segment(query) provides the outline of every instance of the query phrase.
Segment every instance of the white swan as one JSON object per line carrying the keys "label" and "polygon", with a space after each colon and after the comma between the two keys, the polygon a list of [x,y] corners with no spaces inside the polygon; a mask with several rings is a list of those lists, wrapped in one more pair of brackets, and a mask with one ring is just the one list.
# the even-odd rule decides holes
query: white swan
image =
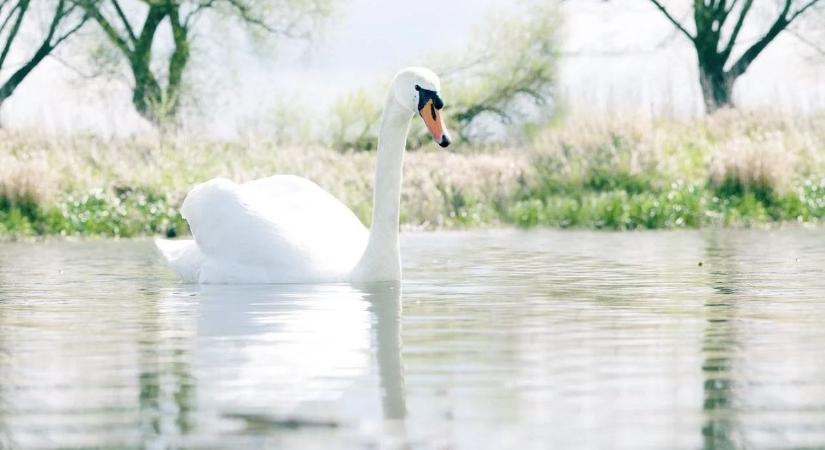
{"label": "white swan", "polygon": [[219,177],[198,185],[189,192],[182,205],[181,214],[188,221],[194,240],[156,240],[156,244],[170,266],[186,281],[204,283],[299,283],[397,281],[401,278],[399,239],[399,210],[403,155],[410,122],[416,111],[420,114],[435,140],[444,148],[450,143],[440,113],[443,103],[438,94],[440,85],[438,77],[428,68],[412,67],[401,71],[395,76],[385,104],[380,130],[374,186],[372,224],[369,231],[345,205],[311,181],[297,176],[279,175],[240,184]]}

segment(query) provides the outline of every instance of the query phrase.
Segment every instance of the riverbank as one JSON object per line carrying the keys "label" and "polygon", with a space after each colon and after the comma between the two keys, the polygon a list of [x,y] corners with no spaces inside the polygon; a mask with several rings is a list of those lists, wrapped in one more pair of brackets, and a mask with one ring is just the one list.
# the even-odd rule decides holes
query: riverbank
{"label": "riverbank", "polygon": [[[540,132],[531,144],[510,148],[470,148],[458,145],[452,153],[431,148],[406,154],[401,219],[405,228],[426,229],[514,225],[619,229],[742,226],[787,222],[816,222],[825,217],[825,128],[819,118],[795,118],[727,112],[708,118],[686,121],[647,121],[612,119],[565,123]],[[291,173],[311,178],[351,207],[365,223],[369,220],[374,153],[341,153],[319,146],[283,148],[264,140],[208,141],[189,136],[104,139],[92,136],[40,137],[34,132],[0,131],[0,236],[67,235],[133,236],[140,235],[181,235],[189,232],[177,209],[193,184],[220,175],[240,182],[278,173]]]}

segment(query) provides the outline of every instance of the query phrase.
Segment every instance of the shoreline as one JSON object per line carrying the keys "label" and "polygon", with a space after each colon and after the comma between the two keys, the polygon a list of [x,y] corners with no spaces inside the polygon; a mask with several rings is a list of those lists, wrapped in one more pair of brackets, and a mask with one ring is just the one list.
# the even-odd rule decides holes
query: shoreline
{"label": "shoreline", "polygon": [[[406,153],[401,212],[402,229],[429,230],[516,227],[540,227],[620,230],[774,226],[789,223],[821,223],[825,217],[825,129],[816,118],[795,118],[731,111],[700,119],[645,121],[611,119],[562,123],[541,131],[531,143],[515,147],[472,148],[465,144],[450,152],[429,148]],[[109,138],[90,136],[43,136],[0,129],[0,238],[70,235],[116,237],[187,235],[188,230],[177,209],[188,191],[194,184],[220,175],[241,182],[276,174],[295,174],[311,179],[341,200],[367,225],[371,210],[374,152],[337,151],[323,146],[280,146],[266,139],[241,139],[234,141],[212,141],[189,136]]]}

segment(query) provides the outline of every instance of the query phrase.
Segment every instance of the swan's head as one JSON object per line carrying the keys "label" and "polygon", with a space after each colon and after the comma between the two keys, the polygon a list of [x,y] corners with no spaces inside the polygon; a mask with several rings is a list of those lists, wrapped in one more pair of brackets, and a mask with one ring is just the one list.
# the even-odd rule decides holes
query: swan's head
{"label": "swan's head", "polygon": [[446,147],[451,143],[442,117],[441,110],[444,104],[440,96],[440,82],[438,76],[429,69],[421,67],[410,67],[399,72],[396,76],[393,83],[393,92],[396,100],[403,106],[411,111],[416,112],[420,115],[435,141],[442,147]]}

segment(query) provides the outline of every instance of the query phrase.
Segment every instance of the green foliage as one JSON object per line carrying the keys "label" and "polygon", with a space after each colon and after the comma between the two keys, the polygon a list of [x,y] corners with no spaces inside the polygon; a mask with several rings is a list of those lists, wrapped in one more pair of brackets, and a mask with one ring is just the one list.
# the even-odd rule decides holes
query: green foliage
{"label": "green foliage", "polygon": [[270,110],[262,124],[266,133],[273,136],[273,142],[280,146],[289,145],[297,145],[304,144],[308,142],[315,142],[314,139],[317,135],[316,130],[316,126],[312,112],[298,100],[294,98],[290,98],[278,103]]}
{"label": "green foliage", "polygon": [[449,124],[464,141],[476,143],[507,139],[510,143],[514,139],[522,141],[534,132],[535,128],[551,119],[555,110],[553,104],[557,74],[558,48],[558,32],[562,23],[555,4],[534,2],[527,5],[523,14],[513,17],[492,17],[475,32],[469,50],[441,57],[446,61],[438,71],[443,77],[445,97],[448,101],[447,115]]}
{"label": "green foliage", "polygon": [[[209,33],[198,33],[198,23],[210,23],[199,19],[204,15],[213,15],[211,25],[240,24],[254,42],[271,42],[281,38],[308,39],[317,27],[319,21],[330,14],[332,0],[214,0],[206,2],[191,0],[160,2],[152,0],[132,0],[131,4],[122,0],[76,0],[88,18],[94,21],[106,42],[105,46],[95,45],[89,53],[91,66],[99,68],[92,76],[131,78],[133,106],[140,115],[151,123],[163,129],[173,128],[178,125],[183,96],[191,91],[191,77],[186,77],[193,52],[200,48],[192,44],[195,36]],[[158,32],[167,25],[172,33]],[[168,51],[157,51],[160,46]],[[233,33],[223,32],[228,37]],[[128,70],[130,77],[124,75]]]}
{"label": "green foliage", "polygon": [[[535,190],[526,186],[504,205],[473,198],[455,187],[437,186],[443,202],[448,225],[462,227],[509,223],[524,227],[547,226],[566,228],[571,227],[619,230],[689,228],[711,225],[742,226],[781,221],[808,221],[825,219],[825,179],[804,181],[798,188],[786,194],[759,195],[752,192],[719,191],[708,185],[698,185],[677,181],[663,189],[639,190],[636,183],[628,183],[624,175],[596,187],[591,182],[554,180],[540,183]],[[67,195],[54,208],[0,198],[0,235],[22,236],[51,235],[118,236],[123,237],[161,234],[172,237],[189,232],[187,225],[178,212],[179,205],[163,195],[140,189],[111,192],[97,189],[78,195]],[[401,218],[408,222],[416,219],[405,209]]]}
{"label": "green foliage", "polygon": [[330,140],[331,145],[339,151],[350,150],[359,150],[370,151],[376,149],[379,123],[381,112],[379,101],[365,89],[360,89],[337,99],[331,107]]}
{"label": "green foliage", "polygon": [[626,175],[618,174],[615,179],[605,180],[603,185],[595,186],[587,182],[545,180],[535,190],[527,188],[521,191],[509,211],[507,221],[523,227],[544,226],[628,230],[641,228],[650,229],[693,228],[710,225],[747,226],[764,223],[795,221],[804,222],[825,220],[825,178],[804,180],[797,188],[787,193],[743,191],[738,189],[718,189],[709,184],[699,185],[678,181],[671,184],[665,189],[638,190],[636,183],[626,184]]}
{"label": "green foliage", "polygon": [[[473,34],[471,48],[431,57],[432,63],[442,80],[445,121],[452,134],[465,143],[484,144],[495,142],[526,142],[555,116],[554,98],[558,56],[558,32],[561,21],[555,5],[535,2],[528,5],[523,13],[512,17],[492,17]],[[356,150],[375,150],[382,105],[377,95],[362,88],[338,99],[330,110],[331,124],[328,140],[335,149]],[[408,148],[418,148],[432,142],[427,130],[419,121],[414,121],[408,141]]]}
{"label": "green foliage", "polygon": [[500,214],[495,204],[489,204],[479,199],[474,198],[471,194],[457,187],[440,183],[436,183],[436,188],[442,199],[443,203],[443,210],[446,211],[446,219],[457,226],[482,226],[497,223],[501,221]]}
{"label": "green foliage", "polygon": [[178,212],[178,205],[170,202],[168,198],[148,191],[128,189],[111,192],[98,189],[78,195],[68,195],[60,201],[57,206],[49,207],[10,201],[6,198],[0,196],[0,234],[19,236],[50,235],[117,236],[125,237],[160,234],[172,237],[188,232],[188,226]]}
{"label": "green foliage", "polygon": [[[748,226],[788,222],[821,222],[825,215],[825,133],[817,120],[775,121],[764,116],[718,115],[685,123],[653,122],[566,123],[563,127],[547,128],[531,147],[475,150],[465,147],[460,153],[422,150],[406,155],[400,216],[403,226],[417,228],[446,228],[502,225],[572,227],[620,230],[686,228],[709,226]],[[292,173],[310,178],[344,202],[366,223],[371,214],[374,155],[364,152],[340,152],[319,147],[284,147],[262,140],[218,141],[168,136],[160,140],[82,138],[48,138],[0,131],[0,236],[65,235],[127,236],[187,233],[186,225],[177,212],[182,199],[194,183],[221,175],[241,182],[277,173]]]}
{"label": "green foliage", "polygon": [[[521,193],[522,200],[517,201],[510,211],[511,221],[522,227],[536,226],[575,227],[615,229],[627,230],[641,228],[649,229],[695,227],[702,225],[704,198],[703,192],[695,186],[680,182],[674,183],[666,189],[647,191],[626,190],[620,187],[605,190],[601,188],[597,189],[585,183],[572,182],[564,185],[565,189],[547,196],[531,191]],[[620,176],[617,180],[608,182],[612,186],[620,186],[624,178]]]}

